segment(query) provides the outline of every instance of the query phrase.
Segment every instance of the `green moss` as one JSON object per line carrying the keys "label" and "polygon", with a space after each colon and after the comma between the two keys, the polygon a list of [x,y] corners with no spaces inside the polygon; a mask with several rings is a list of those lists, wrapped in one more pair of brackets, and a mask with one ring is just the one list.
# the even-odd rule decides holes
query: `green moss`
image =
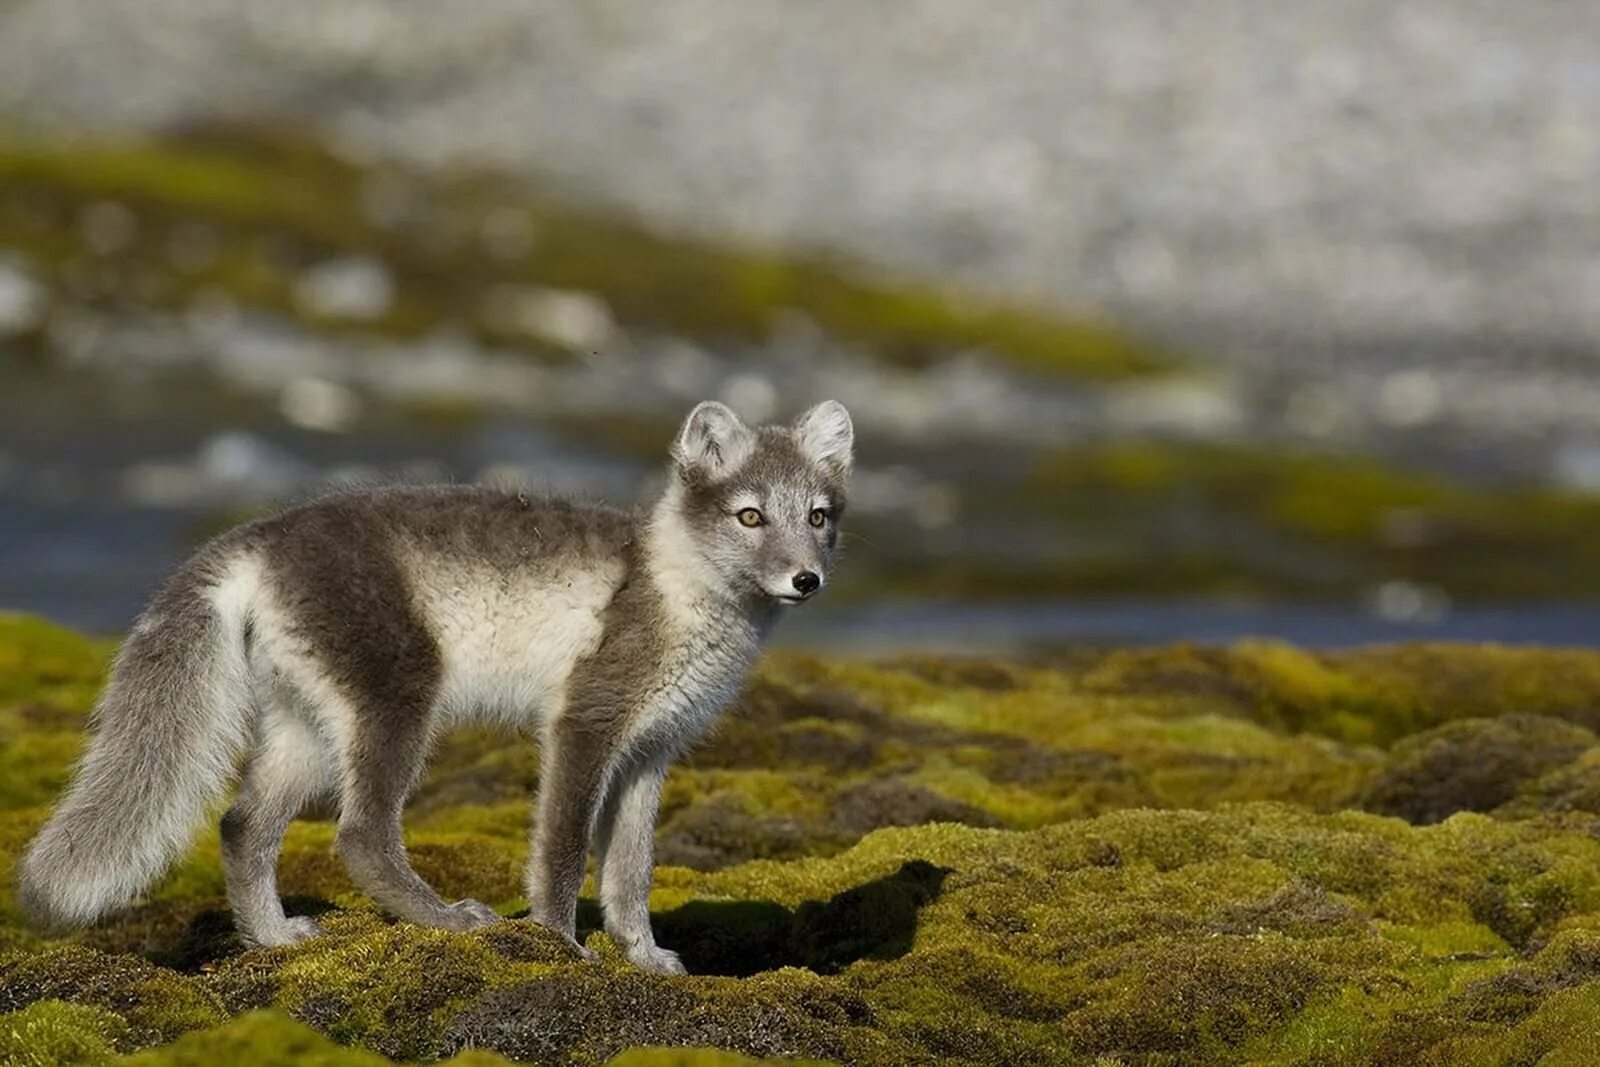
{"label": "green moss", "polygon": [[127,1025],[121,1017],[104,1009],[52,1000],[37,1002],[22,1010],[0,1016],[0,1062],[16,1067],[68,1067],[109,1062],[126,1037]]}
{"label": "green moss", "polygon": [[[579,963],[561,940],[522,920],[460,935],[389,922],[347,878],[328,821],[298,821],[287,838],[279,880],[293,913],[314,913],[329,935],[292,948],[244,951],[228,923],[214,828],[170,877],[106,926],[57,940],[25,931],[0,911],[0,1009],[93,1058],[155,1045],[153,1062],[243,1059],[274,1043],[329,1061],[429,1060],[476,1047],[550,1064],[598,1064],[640,1046],[634,1061],[674,1062],[677,1052],[870,1064],[1499,1064],[1579,1057],[1600,974],[1600,829],[1586,798],[1595,776],[1600,653],[1429,645],[1320,654],[1256,641],[1217,650],[1185,647],[1079,653],[1052,666],[922,657],[879,663],[775,655],[720,733],[669,778],[659,835],[652,917],[660,943],[680,951],[695,978],[668,978],[631,969],[585,900],[580,931],[603,959]],[[421,872],[450,896],[471,895],[516,913],[537,753],[530,744],[469,730],[445,739],[409,823],[408,843]],[[86,645],[59,675],[66,698],[21,715],[34,685],[0,711],[37,763],[60,766],[80,727],[102,651]],[[39,803],[0,810],[0,870],[6,870],[48,810]],[[20,802],[49,782],[19,787]]]}
{"label": "green moss", "polygon": [[72,767],[82,747],[82,732],[74,731],[31,731],[0,741],[0,810],[20,808],[45,803],[58,794],[69,779]]}
{"label": "green moss", "polygon": [[[133,1067],[209,1067],[221,1063],[245,1063],[267,1067],[379,1067],[391,1062],[378,1054],[337,1045],[312,1029],[273,1012],[260,1011],[244,1014],[227,1025],[187,1035],[169,1046],[120,1059],[116,1062]],[[449,1061],[455,1067],[487,1067],[507,1063],[503,1058],[488,1052],[468,1052]]]}
{"label": "green moss", "polygon": [[863,1026],[871,1014],[855,995],[833,983],[799,972],[784,971],[747,979],[670,980],[600,965],[566,970],[494,991],[453,1022],[445,1040],[447,1048],[488,1047],[515,1059],[544,1063],[601,1062],[634,1045],[714,1046],[756,1057],[858,1062],[861,1057],[886,1050],[886,1042]]}
{"label": "green moss", "polygon": [[542,931],[512,931],[495,927],[467,934],[385,925],[358,914],[353,921],[328,921],[329,936],[294,948],[247,954],[230,962],[215,978],[221,994],[234,1007],[274,1006],[346,1043],[358,1042],[399,1059],[433,1058],[445,1025],[492,986],[528,976],[542,962],[571,960],[571,954],[557,938]]}
{"label": "green moss", "polygon": [[1525,782],[1519,787],[1518,796],[1499,809],[1508,816],[1528,815],[1540,812],[1562,813],[1573,812],[1600,814],[1600,748],[1591,748],[1570,762],[1530,782]]}
{"label": "green moss", "polygon": [[1304,1006],[1326,977],[1297,946],[1281,937],[1248,938],[1221,936],[1204,940],[1150,939],[1104,963],[1109,995],[1073,1014],[1067,1031],[1078,1048],[1088,1052],[1213,1054],[1285,1021]]}
{"label": "green moss", "polygon": [[1521,713],[1553,717],[1594,730],[1600,726],[1600,655],[1589,651],[1481,645],[1418,644],[1324,653],[1307,652],[1279,642],[1248,641],[1220,649],[1181,647],[1113,651],[1084,671],[1082,685],[1092,693],[1115,697],[1147,695],[1157,698],[1173,714],[1192,714],[1207,708],[1251,719],[1277,729],[1315,733],[1343,741],[1388,743],[1449,721]]}
{"label": "green moss", "polygon": [[71,714],[55,715],[56,708],[65,713],[87,711],[102,681],[107,661],[108,647],[31,616],[0,612],[0,706],[9,712],[6,735],[36,721],[78,723]]}
{"label": "green moss", "polygon": [[150,964],[132,955],[109,955],[78,946],[60,946],[37,952],[16,950],[0,953],[0,1011],[16,1011],[40,1001],[61,1000],[105,1009],[121,1016],[128,1023],[128,1042],[140,1046],[171,1041],[181,1033],[220,1022],[223,1015],[214,997],[174,972]]}
{"label": "green moss", "polygon": [[[223,153],[196,148],[173,152],[152,144],[111,145],[90,143],[52,144],[11,141],[0,156],[0,170],[11,182],[52,185],[88,199],[126,197],[134,200],[184,204],[196,212],[265,221],[275,217],[304,194],[291,184],[272,181],[260,168]],[[313,201],[304,199],[302,210],[316,211]]]}
{"label": "green moss", "polygon": [[[224,959],[213,973],[164,979],[238,1011],[274,1005],[344,1042],[410,1059],[481,1046],[538,1062],[598,1062],[633,1045],[717,1046],[755,1056],[803,1056],[843,1062],[1057,1063],[1115,1056],[1126,1062],[1234,1063],[1246,1048],[1261,1062],[1287,1062],[1287,1050],[1333,1049],[1390,1056],[1455,1042],[1481,1020],[1565,1019],[1544,1007],[1600,971],[1594,931],[1600,931],[1600,843],[1587,831],[1461,815],[1429,828],[1359,814],[1315,815],[1289,807],[1254,805],[1211,814],[1131,811],[1019,833],[944,825],[881,830],[835,858],[753,863],[710,874],[669,868],[658,872],[657,913],[663,943],[680,946],[699,970],[734,970],[753,979],[670,979],[636,973],[618,961],[576,964],[557,939],[517,922],[462,936],[383,923],[368,911],[327,914],[328,939]],[[140,997],[88,996],[91,989],[130,985],[95,977],[107,958],[72,948],[29,958],[33,971],[74,976],[74,999],[117,1005],[133,1021]],[[1514,943],[1545,947],[1523,965],[1484,927],[1504,924],[1483,907],[1485,885],[1503,894],[1506,915],[1534,915],[1531,926],[1504,931]],[[10,969],[0,971],[0,991],[20,988]],[[190,1048],[212,1047],[207,1033],[189,1038]],[[1527,1041],[1547,1040],[1529,1021]]]}

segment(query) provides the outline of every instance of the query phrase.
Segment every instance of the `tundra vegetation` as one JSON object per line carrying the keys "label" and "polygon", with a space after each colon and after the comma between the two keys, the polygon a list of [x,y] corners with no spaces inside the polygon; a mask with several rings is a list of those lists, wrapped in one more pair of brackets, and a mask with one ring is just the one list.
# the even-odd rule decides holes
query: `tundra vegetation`
{"label": "tundra vegetation", "polygon": [[332,824],[310,817],[291,829],[280,873],[291,911],[316,914],[330,935],[292,948],[245,950],[230,929],[214,827],[201,833],[189,858],[126,914],[95,929],[49,938],[24,928],[8,895],[12,865],[69,775],[111,647],[28,617],[0,616],[0,904],[0,1063],[255,1063],[364,1065],[391,1062],[732,1065],[756,1062],[1019,1064],[1576,1064],[1593,1062],[1600,990],[1600,653],[1484,646],[1403,646],[1320,654],[1272,643],[1078,652],[1025,662],[923,657],[866,662],[773,655],[723,725],[668,781],[652,911],[661,942],[682,951],[691,976],[661,977],[631,970],[603,935],[588,891],[583,934],[602,959],[584,963],[518,913],[529,792],[538,774],[533,744],[470,731],[446,738],[409,811],[409,842],[419,869],[446,894],[491,900],[507,921],[463,935],[392,923],[353,888],[330,850]]}

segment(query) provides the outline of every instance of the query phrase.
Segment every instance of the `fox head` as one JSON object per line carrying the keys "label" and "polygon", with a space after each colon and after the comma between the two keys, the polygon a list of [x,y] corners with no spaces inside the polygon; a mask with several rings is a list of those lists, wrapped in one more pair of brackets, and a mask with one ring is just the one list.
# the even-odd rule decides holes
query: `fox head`
{"label": "fox head", "polygon": [[679,549],[714,586],[735,595],[792,604],[805,601],[825,586],[835,554],[853,455],[853,427],[847,410],[834,400],[813,407],[787,426],[747,426],[729,407],[710,401],[699,404],[685,420],[672,446],[671,478],[665,503],[682,535]]}

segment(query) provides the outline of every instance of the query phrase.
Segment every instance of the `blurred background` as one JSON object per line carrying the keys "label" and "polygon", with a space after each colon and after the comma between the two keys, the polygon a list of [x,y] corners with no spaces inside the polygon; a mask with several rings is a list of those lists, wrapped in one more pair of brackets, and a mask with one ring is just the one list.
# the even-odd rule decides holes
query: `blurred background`
{"label": "blurred background", "polygon": [[829,395],[851,406],[861,438],[846,562],[827,600],[796,614],[783,640],[822,647],[1004,649],[1261,634],[1324,645],[1434,636],[1594,645],[1600,635],[1600,17],[1587,3],[1029,0],[776,3],[772,0],[481,0],[456,6],[377,0],[8,0],[0,5],[0,602],[102,633],[124,629],[160,578],[203,536],[274,505],[350,481],[472,479],[628,500],[648,491],[675,423],[697,399],[719,397],[753,420],[787,416]]}

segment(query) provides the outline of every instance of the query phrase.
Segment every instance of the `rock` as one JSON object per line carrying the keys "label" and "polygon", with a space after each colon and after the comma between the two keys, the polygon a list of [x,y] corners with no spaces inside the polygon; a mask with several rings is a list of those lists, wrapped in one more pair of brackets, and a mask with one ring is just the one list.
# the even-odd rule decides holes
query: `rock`
{"label": "rock", "polygon": [[580,353],[606,348],[615,335],[617,327],[609,306],[599,297],[585,292],[506,284],[492,289],[485,299],[484,318],[491,327],[502,332],[519,334]]}
{"label": "rock", "polygon": [[379,260],[363,257],[351,257],[325,261],[302,272],[294,283],[293,295],[297,307],[306,315],[359,321],[379,319],[388,314],[394,299],[394,284],[388,269]]}
{"label": "rock", "polygon": [[33,278],[20,263],[0,258],[0,336],[23,333],[38,328],[44,321],[48,303],[48,295],[44,287]]}
{"label": "rock", "polygon": [[290,423],[303,428],[328,432],[343,432],[349,430],[360,414],[361,400],[351,389],[338,383],[315,378],[300,378],[286,384],[279,396],[279,409]]}

